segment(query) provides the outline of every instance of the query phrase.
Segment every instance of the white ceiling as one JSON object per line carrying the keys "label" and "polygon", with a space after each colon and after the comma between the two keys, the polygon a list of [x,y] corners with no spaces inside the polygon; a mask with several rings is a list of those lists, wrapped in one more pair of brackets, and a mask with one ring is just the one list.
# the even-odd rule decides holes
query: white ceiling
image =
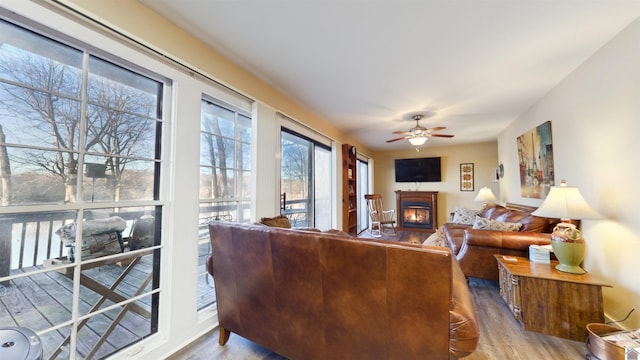
{"label": "white ceiling", "polygon": [[374,150],[411,148],[406,140],[388,144],[384,141],[396,137],[391,131],[406,131],[415,125],[411,115],[432,110],[437,114],[420,122],[424,127],[445,126],[443,133],[456,134],[452,139],[432,138],[426,143],[439,146],[495,140],[499,132],[530,107],[614,36],[640,15],[640,0],[424,0],[420,1],[394,0],[140,0],[282,92]]}

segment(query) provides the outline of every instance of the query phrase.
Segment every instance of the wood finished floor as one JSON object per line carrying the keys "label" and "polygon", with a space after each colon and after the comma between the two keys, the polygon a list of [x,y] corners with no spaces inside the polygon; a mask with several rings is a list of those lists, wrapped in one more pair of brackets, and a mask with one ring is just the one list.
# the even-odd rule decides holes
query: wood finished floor
{"label": "wood finished floor", "polygon": [[[463,359],[468,360],[562,360],[585,359],[586,347],[584,343],[540,334],[524,330],[521,324],[517,322],[500,296],[498,284],[494,282],[471,278],[469,283],[480,327],[480,340],[476,351]],[[235,334],[231,335],[229,342],[224,346],[218,345],[218,329],[202,337],[191,345],[168,358],[170,360],[203,360],[218,359],[233,360],[237,359],[250,360],[281,360],[285,358]],[[423,358],[428,359],[428,353]]]}

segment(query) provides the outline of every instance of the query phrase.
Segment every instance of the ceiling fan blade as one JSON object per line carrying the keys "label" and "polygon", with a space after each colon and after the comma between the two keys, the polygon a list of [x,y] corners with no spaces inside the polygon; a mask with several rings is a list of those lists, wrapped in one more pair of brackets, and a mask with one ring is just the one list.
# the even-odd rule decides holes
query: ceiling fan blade
{"label": "ceiling fan blade", "polygon": [[429,136],[434,137],[450,138],[454,137],[454,135],[438,134],[429,134]]}
{"label": "ceiling fan blade", "polygon": [[427,129],[430,131],[438,131],[446,129],[446,127],[438,126],[440,127],[435,127]]}
{"label": "ceiling fan blade", "polygon": [[409,135],[411,135],[411,132],[403,131],[395,131],[391,133],[394,134]]}
{"label": "ceiling fan blade", "polygon": [[409,137],[405,136],[403,137],[387,140],[386,142],[388,143],[397,141],[406,139]]}

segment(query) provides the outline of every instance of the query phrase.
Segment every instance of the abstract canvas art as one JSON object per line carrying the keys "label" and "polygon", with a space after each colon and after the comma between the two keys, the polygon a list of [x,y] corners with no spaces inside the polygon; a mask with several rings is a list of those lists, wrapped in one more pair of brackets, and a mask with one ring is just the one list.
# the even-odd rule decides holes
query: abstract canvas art
{"label": "abstract canvas art", "polygon": [[553,150],[551,121],[547,121],[533,129],[517,137],[517,145],[519,161],[519,166],[521,193],[521,197],[544,199],[554,184],[554,171]]}

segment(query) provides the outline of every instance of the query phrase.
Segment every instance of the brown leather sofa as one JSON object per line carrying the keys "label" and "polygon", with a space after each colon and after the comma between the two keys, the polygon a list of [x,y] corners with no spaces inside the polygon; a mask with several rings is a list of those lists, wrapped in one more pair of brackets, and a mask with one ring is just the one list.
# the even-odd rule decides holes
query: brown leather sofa
{"label": "brown leather sofa", "polygon": [[530,215],[536,208],[512,204],[504,206],[493,204],[488,204],[481,210],[478,216],[489,219],[504,222],[519,223],[523,225],[517,232],[479,229],[473,229],[472,225],[457,224],[451,222],[443,225],[443,229],[448,245],[459,262],[465,276],[498,281],[499,277],[496,261],[493,254],[529,257],[529,245],[546,245],[550,243],[551,233],[559,220]]}
{"label": "brown leather sofa", "polygon": [[290,359],[454,359],[468,355],[476,348],[479,336],[478,324],[467,282],[455,258],[447,248],[384,241],[364,240],[341,235],[212,221],[209,225],[212,250],[207,262],[207,269],[214,279],[220,328],[220,344],[225,345],[231,331]]}

